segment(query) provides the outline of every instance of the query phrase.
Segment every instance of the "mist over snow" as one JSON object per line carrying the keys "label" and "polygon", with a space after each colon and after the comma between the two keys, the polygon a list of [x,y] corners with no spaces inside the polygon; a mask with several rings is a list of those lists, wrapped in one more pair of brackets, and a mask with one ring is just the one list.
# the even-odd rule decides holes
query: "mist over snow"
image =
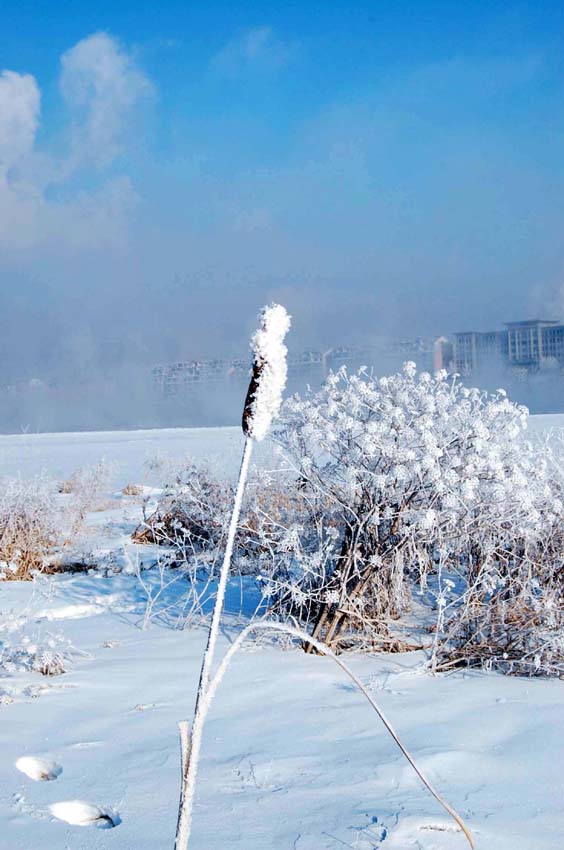
{"label": "mist over snow", "polygon": [[[466,36],[447,13],[442,22],[458,49],[446,52],[418,17],[421,34],[409,51],[395,19],[383,10],[378,25],[354,4],[341,34],[325,9],[313,29],[306,11],[260,19],[243,7],[218,20],[212,9],[194,11],[193,27],[179,10],[163,9],[159,24],[137,10],[134,18],[109,14],[70,23],[59,10],[52,11],[52,34],[35,53],[30,46],[42,23],[25,17],[31,41],[16,51],[6,35],[0,48],[0,238],[0,386],[21,388],[4,399],[0,430],[89,427],[235,421],[235,408],[210,394],[171,416],[155,409],[147,377],[153,365],[192,359],[243,356],[256,311],[271,300],[285,304],[294,318],[289,353],[391,339],[495,328],[507,320],[539,314],[563,319],[561,213],[563,195],[561,82],[552,45],[525,41],[537,24],[492,16],[486,28],[470,9]],[[30,381],[57,387],[48,397],[19,390]],[[486,29],[489,34],[477,48],[471,34]],[[495,33],[505,36],[505,50],[496,48]]]}

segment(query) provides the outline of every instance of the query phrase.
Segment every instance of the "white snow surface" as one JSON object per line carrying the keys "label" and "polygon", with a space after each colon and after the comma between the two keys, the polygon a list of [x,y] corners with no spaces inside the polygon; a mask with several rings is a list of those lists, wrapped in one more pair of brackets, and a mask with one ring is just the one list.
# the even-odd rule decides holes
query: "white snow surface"
{"label": "white snow surface", "polygon": [[163,459],[192,456],[200,460],[207,460],[219,471],[235,476],[238,470],[244,438],[240,428],[236,427],[183,429],[182,428],[121,431],[0,435],[0,477],[15,476],[29,477],[45,473],[51,477],[66,480],[80,467],[93,465],[103,459],[117,466],[117,485],[121,487],[131,483],[142,483],[149,475],[145,463],[158,457]]}
{"label": "white snow surface", "polygon": [[[17,850],[173,850],[180,776],[177,721],[191,717],[206,634],[204,627],[176,631],[155,619],[147,630],[140,630],[146,595],[135,576],[124,573],[109,576],[94,574],[45,577],[35,583],[0,583],[0,627],[9,622],[63,635],[78,651],[67,674],[49,678],[27,671],[0,674],[0,846]],[[214,702],[205,728],[190,850],[340,850],[457,850],[466,846],[464,839],[419,782],[371,710],[330,660],[263,641],[236,655]],[[527,679],[475,672],[432,677],[422,670],[422,653],[348,657],[353,670],[371,690],[428,777],[461,814],[475,834],[477,850],[560,850],[564,842],[564,683],[558,680]],[[238,465],[242,438],[235,429],[177,430],[104,434],[26,435],[0,438],[2,473],[69,475],[79,466],[105,458],[120,462],[120,484],[143,481],[143,460],[156,450],[174,456],[212,457],[231,475]],[[124,497],[104,513],[92,517],[91,540],[99,539],[101,553],[124,544],[140,507]],[[220,658],[245,619],[239,582],[232,579],[218,652]],[[57,766],[57,781],[35,781],[29,776],[37,765]],[[532,427],[563,427],[564,418],[543,422],[538,417]],[[168,591],[167,602],[183,588],[178,581]],[[29,773],[15,766],[24,757]]]}

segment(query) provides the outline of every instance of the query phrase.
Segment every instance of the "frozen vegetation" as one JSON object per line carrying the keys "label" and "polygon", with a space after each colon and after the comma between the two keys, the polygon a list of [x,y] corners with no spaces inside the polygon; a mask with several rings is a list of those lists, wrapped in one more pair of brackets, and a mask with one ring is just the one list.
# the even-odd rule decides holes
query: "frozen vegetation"
{"label": "frozen vegetation", "polygon": [[[369,707],[333,662],[313,651],[316,639],[332,646],[388,716],[423,772],[464,818],[481,850],[558,850],[564,833],[560,771],[563,708],[561,594],[563,421],[546,417],[531,420],[501,394],[491,397],[454,385],[444,376],[417,375],[409,364],[403,373],[375,383],[363,375],[336,374],[319,394],[285,403],[274,437],[257,445],[233,543],[233,565],[215,650],[219,661],[252,618],[298,626],[313,642],[266,634],[249,637],[232,660],[209,711],[203,736],[190,849],[354,850],[454,850],[466,846],[463,834],[425,789]],[[244,439],[239,429],[1,436],[0,641],[0,821],[3,845],[13,850],[74,848],[173,849],[178,805],[180,764],[177,723],[193,711]]]}

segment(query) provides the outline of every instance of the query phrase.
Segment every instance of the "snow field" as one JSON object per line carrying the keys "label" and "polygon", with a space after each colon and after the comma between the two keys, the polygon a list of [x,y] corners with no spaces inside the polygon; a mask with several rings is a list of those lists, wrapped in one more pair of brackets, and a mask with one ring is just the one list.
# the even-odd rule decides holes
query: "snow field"
{"label": "snow field", "polygon": [[[3,845],[10,850],[173,850],[180,776],[177,722],[192,715],[206,629],[172,630],[154,619],[145,631],[139,629],[147,599],[136,577],[122,572],[112,576],[93,574],[41,578],[36,584],[11,582],[0,585],[0,622],[25,622],[42,632],[59,631],[80,652],[66,673],[55,678],[24,670],[0,677],[0,827]],[[191,845],[192,850],[337,850],[343,846],[360,850],[458,850],[466,841],[422,787],[365,701],[328,659],[282,648],[264,639],[235,656],[211,709],[205,729]],[[478,850],[560,850],[564,835],[564,777],[559,767],[564,755],[564,684],[558,680],[524,679],[474,672],[431,677],[421,670],[421,652],[398,655],[350,656],[349,664],[378,700],[425,773],[468,822],[475,835]],[[105,458],[121,463],[113,487],[145,483],[143,461],[158,450],[171,456],[206,455],[232,475],[237,469],[242,439],[237,429],[64,435],[26,435],[0,438],[0,461],[3,474],[46,472],[66,478],[79,466]],[[123,548],[140,512],[140,499],[115,497],[111,509],[91,516],[88,543],[104,557]],[[218,641],[219,659],[238,631],[240,588],[234,581],[229,586],[228,615]],[[169,589],[169,601],[183,589],[178,582]]]}

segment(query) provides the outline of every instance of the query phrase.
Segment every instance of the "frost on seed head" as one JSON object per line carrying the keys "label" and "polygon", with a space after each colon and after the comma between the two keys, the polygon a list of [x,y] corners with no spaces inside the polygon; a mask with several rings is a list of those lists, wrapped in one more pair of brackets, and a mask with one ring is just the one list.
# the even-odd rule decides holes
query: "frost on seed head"
{"label": "frost on seed head", "polygon": [[244,408],[242,426],[245,434],[259,441],[265,437],[272,421],[278,414],[280,408],[287,375],[287,349],[284,343],[284,338],[290,327],[291,319],[284,307],[277,304],[272,304],[263,309],[259,317],[260,326],[253,336],[251,342],[251,348],[253,352],[253,370]]}

